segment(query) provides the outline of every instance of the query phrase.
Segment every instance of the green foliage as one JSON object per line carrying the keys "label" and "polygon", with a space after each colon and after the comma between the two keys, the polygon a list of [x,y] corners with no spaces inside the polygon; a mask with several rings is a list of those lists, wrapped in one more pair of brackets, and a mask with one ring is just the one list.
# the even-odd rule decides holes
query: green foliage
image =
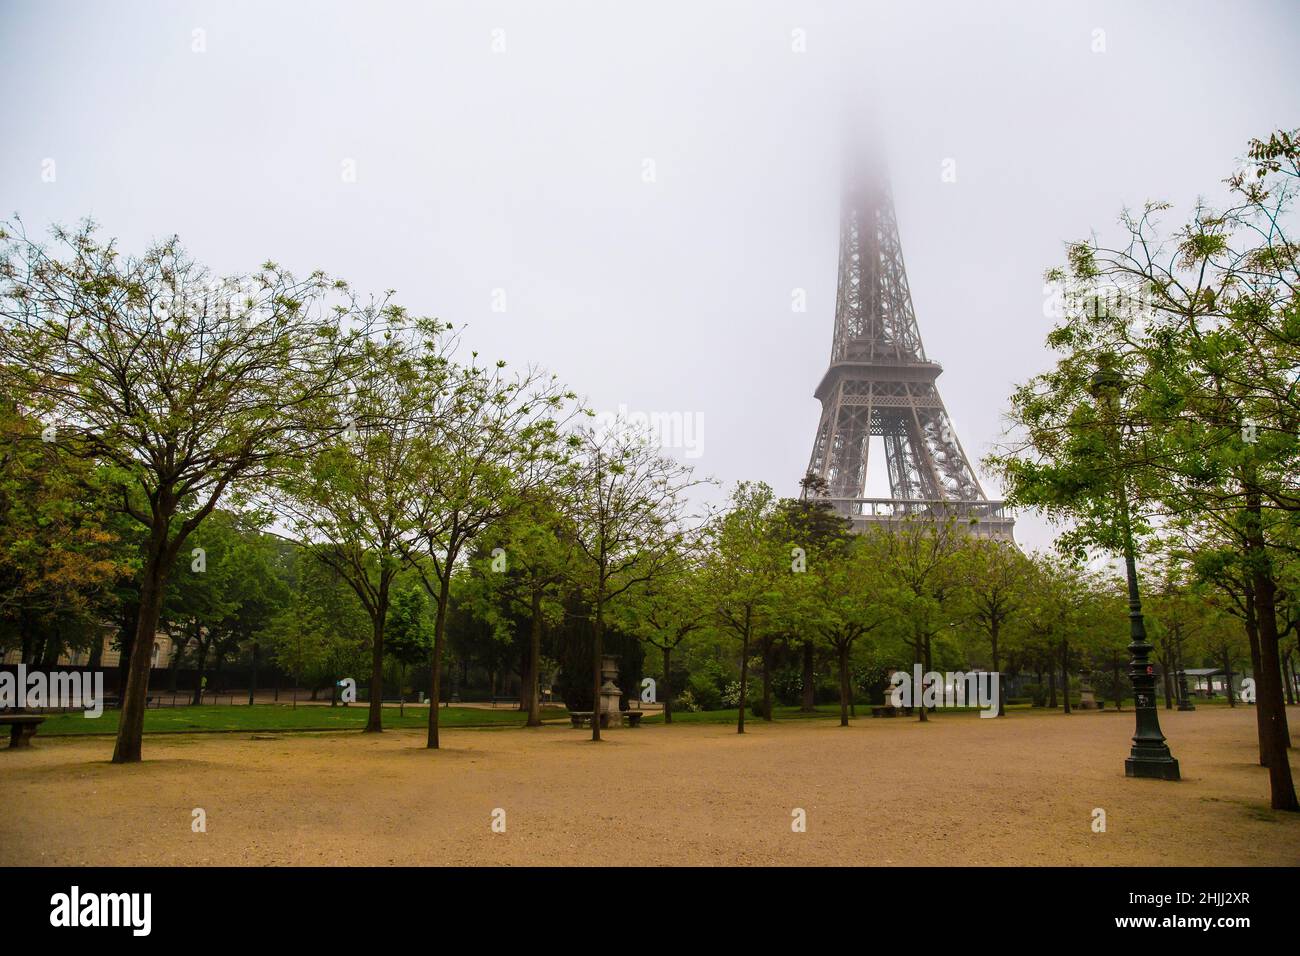
{"label": "green foliage", "polygon": [[433,627],[429,607],[429,602],[423,589],[417,586],[411,586],[399,591],[393,601],[390,609],[386,631],[385,650],[393,659],[406,666],[428,665],[431,657],[433,638]]}

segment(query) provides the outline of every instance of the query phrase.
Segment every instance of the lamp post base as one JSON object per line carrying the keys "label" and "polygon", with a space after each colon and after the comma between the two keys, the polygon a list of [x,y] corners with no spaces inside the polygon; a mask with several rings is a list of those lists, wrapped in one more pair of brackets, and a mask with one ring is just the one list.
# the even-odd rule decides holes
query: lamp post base
{"label": "lamp post base", "polygon": [[1176,758],[1168,756],[1163,758],[1153,757],[1128,757],[1125,762],[1125,773],[1127,777],[1158,779],[1175,781],[1180,779],[1179,763]]}

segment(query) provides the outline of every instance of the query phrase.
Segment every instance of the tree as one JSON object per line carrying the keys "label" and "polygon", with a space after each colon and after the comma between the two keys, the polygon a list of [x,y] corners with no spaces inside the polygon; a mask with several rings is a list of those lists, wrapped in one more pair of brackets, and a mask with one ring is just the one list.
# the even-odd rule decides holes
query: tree
{"label": "tree", "polygon": [[53,444],[40,440],[41,423],[26,415],[10,397],[0,393],[0,646],[8,644],[11,633],[25,663],[53,663],[68,645],[96,647],[103,640],[101,619],[115,613],[117,601],[113,590],[120,577],[131,574],[136,544],[130,530],[115,520],[102,469],[89,462],[59,454]]}
{"label": "tree", "polygon": [[714,519],[709,530],[710,553],[705,566],[705,586],[719,626],[740,641],[740,688],[737,733],[743,734],[748,703],[748,674],[751,643],[760,627],[764,627],[774,602],[774,591],[779,575],[791,573],[792,561],[770,532],[776,511],[772,489],[764,483],[740,482],[732,492],[729,509]]}
{"label": "tree", "polygon": [[585,429],[577,437],[577,463],[568,480],[571,526],[575,546],[570,583],[588,607],[592,635],[593,741],[601,740],[599,712],[604,633],[612,605],[646,586],[672,567],[673,556],[680,550],[686,537],[684,492],[696,484],[689,468],[661,455],[645,436],[618,421],[608,430]]}
{"label": "tree", "polygon": [[[970,617],[990,642],[992,672],[1000,672],[1007,623],[1024,607],[1030,571],[1029,562],[1013,543],[972,538],[957,554],[957,572],[962,588],[961,598]],[[1000,692],[995,707],[996,716],[1004,716],[1004,695]]]}
{"label": "tree", "polygon": [[300,281],[270,261],[244,282],[216,283],[170,238],[138,257],[121,255],[113,242],[100,242],[90,222],[75,232],[54,230],[62,257],[27,238],[20,223],[0,231],[0,370],[31,398],[33,412],[54,427],[59,450],[110,464],[121,508],[146,530],[137,621],[113,762],[140,760],[145,701],[154,639],[167,576],[190,536],[237,482],[252,483],[270,476],[286,458],[305,453],[319,442],[319,422],[312,422],[321,400],[337,394],[346,376],[346,355],[352,335],[339,331],[342,319],[367,319],[345,293],[332,309],[324,301],[329,290],[347,291],[318,273]]}
{"label": "tree", "polygon": [[353,591],[371,621],[371,658],[368,719],[363,732],[382,732],[384,639],[393,583],[405,562],[401,542],[411,534],[410,501],[419,494],[420,427],[418,419],[427,396],[415,358],[390,334],[385,340],[360,342],[361,357],[352,376],[349,393],[338,400],[330,418],[348,423],[344,431],[310,459],[298,459],[279,482],[278,507],[301,545],[312,556],[331,567]]}
{"label": "tree", "polygon": [[290,569],[289,596],[269,624],[265,637],[271,657],[293,675],[295,689],[293,703],[296,708],[298,686],[310,686],[313,701],[321,688],[331,687],[331,704],[336,703],[338,680],[365,666],[370,646],[370,622],[351,590],[330,567],[299,551]]}
{"label": "tree", "polygon": [[576,545],[569,520],[564,513],[563,489],[539,487],[527,496],[520,509],[486,534],[483,540],[488,551],[477,563],[475,580],[481,583],[486,599],[503,607],[505,617],[512,612],[527,615],[529,623],[526,661],[520,672],[528,726],[541,726],[539,690],[542,638],[545,627],[563,616],[566,582],[569,578]]}
{"label": "tree", "polygon": [[182,556],[168,574],[168,585],[161,616],[180,653],[192,644],[195,652],[196,681],[193,704],[201,703],[204,669],[211,656],[219,663],[245,645],[252,646],[269,627],[278,607],[286,601],[289,592],[274,569],[276,550],[275,540],[260,533],[260,515],[238,515],[219,509],[189,539],[195,548],[191,555]]}
{"label": "tree", "polygon": [[1079,649],[1072,646],[1071,640],[1083,634],[1094,591],[1094,580],[1073,560],[1042,556],[1030,565],[1027,590],[1029,594],[1024,611],[1029,639],[1036,644],[1048,666],[1052,698],[1048,705],[1055,707],[1056,677],[1060,677],[1063,714],[1071,714],[1070,674],[1074,653]]}
{"label": "tree", "polygon": [[[962,532],[952,519],[941,521],[910,516],[876,537],[873,549],[887,585],[893,594],[903,641],[913,651],[913,662],[922,664],[924,672],[932,671],[933,638],[955,624],[953,606],[958,594],[955,561]],[[918,706],[918,720],[923,722],[928,719],[925,706]]]}
{"label": "tree", "polygon": [[[1159,218],[1169,205],[1149,202],[1140,213],[1122,216],[1128,241],[1113,248],[1095,239],[1069,246],[1068,268],[1049,271],[1049,279],[1065,286],[1071,300],[1047,342],[1061,354],[1054,369],[1030,380],[1012,396],[1012,418],[1023,430],[1025,444],[993,459],[1005,477],[1009,503],[1037,506],[1070,523],[1066,546],[1120,551],[1126,530],[1116,498],[1127,495],[1133,505],[1132,533],[1144,538],[1164,522],[1187,519],[1212,523],[1240,551],[1251,611],[1247,635],[1258,645],[1257,704],[1273,809],[1300,811],[1286,753],[1289,742],[1281,684],[1278,623],[1279,537],[1286,537],[1300,506],[1300,401],[1293,371],[1300,366],[1300,280],[1296,244],[1288,235],[1290,208],[1300,176],[1300,135],[1280,131],[1266,141],[1252,141],[1246,167],[1228,180],[1233,204],[1220,211],[1200,202],[1189,222],[1173,234],[1162,234]],[[1104,404],[1090,399],[1095,372],[1124,387],[1122,398]]]}
{"label": "tree", "polygon": [[552,483],[569,465],[569,451],[577,441],[564,441],[560,429],[577,413],[571,404],[577,398],[554,379],[533,368],[511,377],[501,361],[489,369],[478,365],[476,352],[465,367],[454,362],[454,347],[438,343],[436,326],[426,331],[424,354],[416,360],[425,405],[416,432],[419,451],[413,460],[410,532],[399,543],[408,566],[415,570],[436,605],[427,748],[437,749],[441,676],[452,576],[478,537],[524,508],[534,490]]}
{"label": "tree", "polygon": [[690,635],[705,628],[713,613],[707,599],[702,573],[694,549],[686,549],[668,562],[665,572],[647,586],[629,605],[625,613],[625,625],[627,629],[657,649],[661,654],[662,680],[659,690],[663,703],[665,724],[672,724],[672,697],[682,689],[672,687],[671,671],[673,653]]}
{"label": "tree", "polygon": [[419,585],[398,591],[392,602],[387,629],[386,650],[398,669],[399,713],[403,714],[406,689],[405,682],[407,670],[413,666],[428,665],[432,650],[433,638],[432,625],[428,618],[428,602],[424,591]]}
{"label": "tree", "polygon": [[[822,550],[839,548],[851,534],[852,524],[850,520],[840,515],[828,499],[828,482],[817,474],[810,472],[799,482],[802,492],[800,499],[783,499],[776,508],[793,541],[804,550],[807,560],[816,563]],[[815,643],[809,635],[801,641],[801,711],[815,712]]]}
{"label": "tree", "polygon": [[809,567],[807,579],[812,591],[814,626],[835,654],[838,667],[841,726],[849,726],[849,712],[853,697],[849,663],[854,643],[886,622],[891,613],[879,562],[880,536],[889,531],[872,531],[869,536],[844,540],[836,547],[825,547]]}

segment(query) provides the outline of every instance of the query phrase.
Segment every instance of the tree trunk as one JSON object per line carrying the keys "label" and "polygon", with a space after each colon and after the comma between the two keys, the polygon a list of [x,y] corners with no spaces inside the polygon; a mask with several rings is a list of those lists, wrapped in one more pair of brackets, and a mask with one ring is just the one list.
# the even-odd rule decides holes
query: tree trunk
{"label": "tree trunk", "polygon": [[446,615],[449,598],[449,586],[450,570],[454,562],[454,555],[448,555],[444,568],[445,573],[439,583],[439,589],[435,619],[434,645],[430,670],[430,698],[428,727],[426,749],[439,749],[439,727],[438,727],[441,668],[446,625]]}
{"label": "tree trunk", "polygon": [[1233,691],[1233,677],[1230,660],[1226,655],[1224,661],[1225,683],[1225,688],[1230,708],[1236,708],[1235,695]]}
{"label": "tree trunk", "polygon": [[251,664],[248,702],[251,707],[254,704],[257,685],[257,674],[260,648],[258,642],[254,641],[252,647]]}
{"label": "tree trunk", "polygon": [[[1253,586],[1249,586],[1244,589],[1245,617],[1245,626],[1250,650],[1252,674],[1258,675],[1261,671],[1260,647],[1258,621],[1258,616],[1256,612]],[[1267,729],[1265,718],[1265,711],[1256,705],[1254,709],[1257,725],[1257,734],[1259,749],[1259,766],[1267,766],[1267,752],[1265,744]]]}
{"label": "tree trunk", "polygon": [[372,661],[367,721],[362,733],[382,733],[383,679],[383,657],[387,604],[387,592],[388,584],[385,580],[380,582],[378,599],[372,621]]}
{"label": "tree trunk", "polygon": [[38,642],[30,621],[30,617],[25,609],[20,607],[19,612],[19,625],[21,645],[21,662],[30,666],[36,665],[38,660]]}
{"label": "tree trunk", "polygon": [[1165,658],[1161,658],[1160,660],[1165,709],[1172,709],[1172,701],[1173,693],[1169,666]]}
{"label": "tree trunk", "polygon": [[1005,695],[1000,673],[999,640],[999,622],[995,617],[991,623],[990,631],[993,673],[999,675],[998,692],[998,698],[995,704],[995,717],[1005,717],[1005,707],[1004,703]]}
{"label": "tree trunk", "polygon": [[541,726],[539,693],[540,673],[540,648],[542,632],[542,595],[540,589],[535,589],[532,598],[532,616],[528,657],[528,668],[529,673],[527,699],[528,714],[525,726],[534,727]]}
{"label": "tree trunk", "polygon": [[845,727],[849,726],[849,669],[848,665],[849,651],[847,643],[842,643],[837,646],[840,690],[840,726]]}
{"label": "tree trunk", "polygon": [[166,524],[160,523],[152,530],[149,551],[141,576],[140,602],[134,639],[131,643],[126,685],[121,697],[121,714],[112,763],[140,762],[142,755],[142,736],[155,633],[160,612],[167,570],[165,566],[166,538]]}
{"label": "tree trunk", "polygon": [[742,633],[742,653],[739,698],[739,711],[737,729],[738,734],[744,734],[745,717],[747,702],[747,671],[751,613],[749,607],[746,610],[744,627]]}
{"label": "tree trunk", "polygon": [[763,719],[769,722],[773,720],[772,714],[771,691],[771,671],[770,662],[772,646],[772,638],[766,638],[761,642],[762,654]]}
{"label": "tree trunk", "polygon": [[1066,716],[1071,714],[1069,671],[1068,667],[1069,655],[1068,639],[1063,639],[1061,647],[1061,671],[1063,702],[1063,712]]}
{"label": "tree trunk", "polygon": [[46,638],[41,659],[42,666],[48,669],[55,668],[63,651],[63,642],[56,625],[51,631]]}
{"label": "tree trunk", "polygon": [[[923,678],[921,689],[921,699],[912,701],[917,713],[919,722],[928,722],[928,717],[926,708],[924,705],[924,693],[925,681]],[[922,663],[925,656],[922,646],[921,640],[919,636],[914,647],[915,655],[915,663]]]}
{"label": "tree trunk", "polygon": [[803,645],[802,674],[802,691],[801,712],[815,712],[815,681],[814,668],[815,658],[814,645],[811,640],[804,640]]}
{"label": "tree trunk", "polygon": [[[923,639],[924,655],[924,671],[927,675],[933,672],[932,657],[932,635],[926,634]],[[921,713],[925,713],[927,709],[923,705]],[[939,688],[940,692],[943,688]]]}
{"label": "tree trunk", "polygon": [[1294,705],[1295,701],[1293,690],[1294,675],[1291,663],[1291,651],[1288,651],[1282,660],[1282,674],[1284,679],[1286,700],[1287,705]]}
{"label": "tree trunk", "polygon": [[1281,688],[1275,596],[1276,587],[1273,579],[1260,518],[1259,494],[1250,491],[1247,496],[1248,521],[1246,534],[1257,612],[1259,635],[1261,671],[1256,675],[1256,691],[1257,709],[1266,707],[1265,722],[1267,731],[1265,745],[1271,792],[1271,807],[1277,810],[1300,811],[1288,758],[1289,737]]}
{"label": "tree trunk", "polygon": [[1049,698],[1048,705],[1050,709],[1055,709],[1057,704],[1056,674],[1054,668],[1048,671],[1049,685]]}
{"label": "tree trunk", "polygon": [[661,648],[663,665],[663,700],[664,720],[665,724],[672,724],[672,712],[671,708],[672,692],[670,681],[670,673],[671,651],[669,647],[665,646]]}
{"label": "tree trunk", "polygon": [[601,676],[603,660],[603,588],[601,593],[597,595],[593,625],[593,682],[592,741],[597,742],[601,740],[600,734]]}

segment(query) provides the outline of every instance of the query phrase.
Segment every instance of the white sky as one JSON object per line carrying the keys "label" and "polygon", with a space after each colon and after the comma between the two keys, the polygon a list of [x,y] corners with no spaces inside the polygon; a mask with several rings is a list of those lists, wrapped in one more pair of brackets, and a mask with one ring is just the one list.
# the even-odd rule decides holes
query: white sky
{"label": "white sky", "polygon": [[[20,213],[32,232],[92,215],[131,251],[173,231],[217,273],[247,272],[269,257],[304,273],[318,266],[366,291],[392,288],[409,310],[468,325],[465,341],[485,355],[548,366],[598,408],[685,414],[700,431],[699,469],[726,482],[759,478],[792,495],[807,464],[819,407],[811,395],[829,357],[838,235],[837,138],[845,113],[875,106],[885,127],[905,258],[926,352],[946,368],[938,383],[969,455],[981,457],[998,437],[1011,386],[1045,366],[1042,271],[1060,261],[1064,242],[1097,230],[1113,237],[1120,207],[1161,197],[1185,209],[1199,194],[1215,200],[1249,137],[1300,124],[1300,4],[1251,2],[855,4],[800,2],[108,3],[0,2],[0,83],[8,93],[0,149],[0,214]],[[1021,516],[1017,536],[1027,547],[1045,547],[1051,535],[1033,516]],[[792,289],[807,290],[807,312],[791,311]],[[942,162],[956,160],[956,183],[941,181]],[[492,311],[495,289],[505,290],[506,312]],[[806,53],[792,50],[795,29],[805,31]]]}

